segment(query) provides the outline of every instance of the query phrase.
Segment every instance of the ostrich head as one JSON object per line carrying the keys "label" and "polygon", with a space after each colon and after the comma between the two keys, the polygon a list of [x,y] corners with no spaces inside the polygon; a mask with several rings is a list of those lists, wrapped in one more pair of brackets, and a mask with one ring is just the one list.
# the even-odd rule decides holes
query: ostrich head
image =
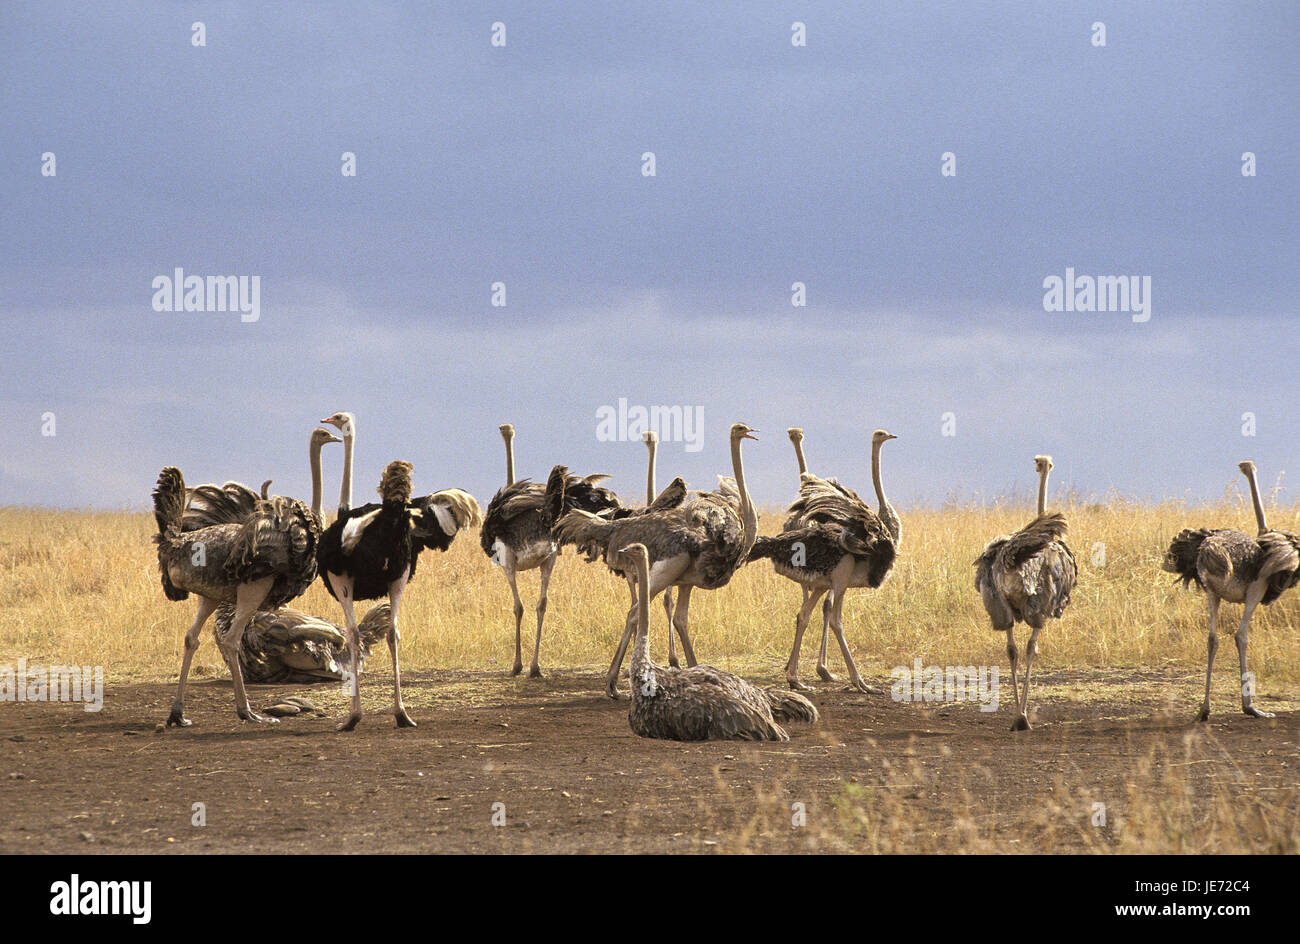
{"label": "ostrich head", "polygon": [[643,440],[648,446],[658,442],[658,433],[654,430],[646,430],[643,434]]}
{"label": "ostrich head", "polygon": [[354,430],[354,419],[352,414],[347,412],[337,412],[323,419],[320,422],[335,426],[346,436],[352,435]]}
{"label": "ostrich head", "polygon": [[412,490],[411,475],[413,468],[412,463],[396,460],[389,463],[384,470],[378,490],[385,502],[409,502]]}
{"label": "ostrich head", "polygon": [[1053,468],[1052,457],[1045,455],[1039,455],[1034,457],[1035,466],[1036,470],[1040,475],[1045,474]]}
{"label": "ostrich head", "polygon": [[340,438],[335,436],[327,430],[321,427],[316,427],[312,432],[310,441],[310,445],[315,448],[319,448],[328,443],[332,443],[343,442]]}
{"label": "ostrich head", "polygon": [[878,446],[884,442],[890,440],[897,438],[897,436],[883,429],[876,429],[873,433],[872,442],[873,446]]}
{"label": "ostrich head", "polygon": [[499,431],[504,440],[508,441],[514,438],[515,432],[513,425],[509,423],[500,425]]}
{"label": "ostrich head", "polygon": [[732,441],[738,441],[742,439],[749,439],[757,441],[757,437],[752,434],[758,431],[753,429],[742,423],[736,423],[731,426],[730,435]]}
{"label": "ostrich head", "polygon": [[1241,472],[1248,477],[1253,476],[1256,472],[1255,464],[1250,460],[1246,460],[1238,463],[1238,467]]}
{"label": "ostrich head", "polygon": [[787,428],[787,433],[792,443],[798,445],[804,439],[804,432],[802,428],[796,427]]}

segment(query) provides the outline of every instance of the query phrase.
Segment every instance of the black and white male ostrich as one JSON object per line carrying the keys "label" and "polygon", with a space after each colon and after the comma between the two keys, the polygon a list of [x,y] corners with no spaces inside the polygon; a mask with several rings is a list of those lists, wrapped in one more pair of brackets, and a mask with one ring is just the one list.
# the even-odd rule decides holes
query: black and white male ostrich
{"label": "black and white male ostrich", "polygon": [[820,717],[814,705],[803,696],[792,692],[764,690],[736,675],[703,664],[684,669],[662,668],[653,662],[648,648],[650,599],[653,589],[646,545],[635,543],[611,554],[615,564],[633,573],[636,592],[636,636],[632,651],[630,679],[632,692],[629,721],[632,731],[640,737],[686,741],[717,740],[754,740],[787,741],[790,737],[778,721],[816,722]]}
{"label": "black and white male ostrich", "polygon": [[1255,607],[1260,604],[1269,605],[1288,589],[1300,582],[1300,538],[1291,533],[1269,528],[1256,479],[1256,469],[1252,461],[1242,461],[1239,466],[1249,483],[1259,534],[1253,539],[1240,531],[1223,529],[1184,529],[1174,537],[1163,563],[1163,569],[1173,573],[1186,585],[1193,583],[1205,591],[1209,610],[1208,652],[1205,694],[1197,719],[1203,722],[1209,719],[1212,670],[1218,645],[1217,634],[1218,609],[1221,600],[1244,604],[1243,618],[1235,635],[1242,686],[1242,710],[1247,715],[1260,718],[1274,718],[1273,713],[1259,709],[1253,704],[1254,680],[1247,667],[1247,642],[1250,623]]}
{"label": "black and white male ostrich", "polygon": [[478,503],[463,490],[450,489],[412,500],[411,464],[397,459],[386,466],[378,490],[383,501],[345,510],[320,538],[319,565],[327,590],[341,603],[347,623],[352,703],[349,718],[337,726],[341,732],[354,729],[362,714],[359,687],[360,635],[353,607],[354,601],[388,597],[390,608],[387,638],[394,671],[394,715],[398,727],[414,727],[402,700],[398,646],[400,639],[399,609],[406,585],[415,572],[420,551],[427,549],[446,551],[460,530],[479,524]]}
{"label": "black and white male ostrich", "polygon": [[[204,494],[213,501],[193,510],[192,529],[183,530],[188,494],[181,471],[174,467],[163,468],[152,497],[159,532],[155,539],[163,588],[168,600],[184,600],[192,592],[198,597],[197,615],[186,635],[177,694],[166,725],[191,725],[184,715],[184,696],[189,669],[203,623],[223,602],[236,605],[230,631],[220,638],[220,649],[233,677],[236,713],[242,719],[270,723],[276,721],[249,708],[239,656],[243,634],[254,612],[261,608],[275,608],[301,595],[315,578],[320,526],[310,509],[300,501],[279,496],[265,500],[255,497],[250,508],[240,497],[241,493],[212,486]],[[201,519],[207,523],[199,527],[193,519]]]}
{"label": "black and white male ostrich", "polygon": [[[805,598],[796,619],[794,644],[785,669],[787,682],[792,689],[806,689],[797,672],[803,635],[813,611],[824,593],[830,605],[829,620],[849,672],[851,688],[876,695],[884,692],[866,683],[861,677],[846,640],[841,622],[846,590],[853,587],[879,588],[893,568],[902,532],[898,517],[885,497],[880,475],[880,451],[884,442],[897,437],[880,428],[872,436],[872,476],[881,508],[875,512],[850,488],[805,472],[801,475],[800,496],[790,507],[782,534],[759,538],[749,556],[749,560],[770,559],[776,572],[802,585]],[[818,661],[822,678],[833,678],[824,666],[825,652]]]}
{"label": "black and white male ostrich", "polygon": [[[517,573],[540,567],[540,587],[536,612],[537,622],[534,652],[529,672],[529,678],[540,678],[539,654],[546,608],[549,581],[559,554],[559,547],[550,535],[555,520],[545,507],[546,484],[525,480],[516,481],[513,448],[514,426],[505,423],[499,429],[506,447],[507,484],[494,495],[484,516],[480,539],[481,548],[504,572],[513,596],[516,627],[516,645],[512,676],[523,672],[521,626],[524,609],[517,587]],[[582,478],[567,476],[562,500],[567,508],[579,508],[595,513],[619,508],[619,502],[614,493],[598,484],[608,475],[595,474]]]}
{"label": "black and white male ostrich", "polygon": [[[1018,710],[1011,730],[1029,730],[1031,726],[1027,718],[1030,676],[1039,634],[1049,618],[1060,618],[1068,605],[1077,580],[1077,562],[1064,540],[1068,529],[1065,517],[1057,512],[1049,514],[1045,511],[1048,477],[1053,466],[1051,456],[1041,455],[1033,458],[1040,477],[1036,518],[1019,531],[993,539],[974,562],[976,572],[975,587],[979,591],[995,631],[1005,632]],[[1026,649],[1026,665],[1023,695],[1018,687],[1018,652],[1014,638],[1014,624],[1023,620],[1032,630]]]}
{"label": "black and white male ostrich", "polygon": [[[650,555],[650,598],[671,587],[679,589],[673,619],[689,665],[696,665],[688,630],[689,599],[693,588],[715,589],[726,585],[738,568],[745,562],[757,536],[757,515],[745,484],[740,446],[743,439],[755,439],[750,428],[741,422],[731,426],[730,443],[737,503],[723,492],[699,494],[672,510],[652,511],[614,521],[582,511],[570,511],[560,520],[554,531],[558,543],[603,548],[605,559],[617,573],[622,571],[613,552],[631,543],[645,544]],[[635,604],[628,611],[624,632],[607,675],[606,694],[616,699],[618,676],[636,624],[637,610]]]}

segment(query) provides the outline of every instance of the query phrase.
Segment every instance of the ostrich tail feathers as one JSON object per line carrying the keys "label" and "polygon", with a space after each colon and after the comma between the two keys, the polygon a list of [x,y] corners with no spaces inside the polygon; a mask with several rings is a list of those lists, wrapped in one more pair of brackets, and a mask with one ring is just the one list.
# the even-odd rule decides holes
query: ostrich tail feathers
{"label": "ostrich tail feathers", "polygon": [[544,524],[549,528],[553,528],[563,515],[566,495],[566,487],[569,476],[569,470],[567,466],[561,465],[555,465],[549,474],[545,489],[542,508]]}
{"label": "ostrich tail feathers", "polygon": [[1175,575],[1186,586],[1193,583],[1202,586],[1197,567],[1197,561],[1203,542],[1212,532],[1208,529],[1184,529],[1173,538],[1162,563],[1162,569]]}
{"label": "ostrich tail feathers", "polygon": [[769,689],[764,691],[768,698],[774,719],[780,722],[791,722],[814,723],[818,721],[820,716],[816,706],[804,696],[794,691]]}
{"label": "ostrich tail feathers", "polygon": [[186,494],[183,476],[177,467],[165,467],[160,474],[153,495],[155,517],[160,535],[165,534],[170,530],[179,530],[185,506]]}

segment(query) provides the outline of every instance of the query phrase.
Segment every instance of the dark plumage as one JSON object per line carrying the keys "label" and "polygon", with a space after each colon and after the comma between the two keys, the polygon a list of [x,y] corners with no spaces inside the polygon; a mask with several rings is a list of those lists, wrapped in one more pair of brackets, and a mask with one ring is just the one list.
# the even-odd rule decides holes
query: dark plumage
{"label": "dark plumage", "polygon": [[735,675],[704,664],[679,670],[659,667],[650,659],[648,646],[650,579],[646,546],[635,543],[615,555],[621,567],[629,568],[634,574],[637,619],[636,640],[632,654],[631,676],[632,698],[629,714],[630,728],[640,737],[686,741],[715,740],[789,740],[789,736],[776,720],[815,722],[820,717],[814,705],[802,696],[791,692],[769,692]]}
{"label": "dark plumage", "polygon": [[493,562],[502,568],[512,593],[516,628],[515,658],[511,675],[522,673],[522,620],[524,608],[518,591],[517,573],[540,568],[539,595],[536,609],[537,625],[533,657],[529,672],[529,678],[540,678],[540,646],[546,609],[549,581],[559,554],[559,547],[552,538],[551,528],[565,509],[581,509],[595,513],[615,510],[621,506],[614,492],[597,484],[609,476],[597,473],[581,478],[569,474],[566,467],[554,466],[549,477],[552,499],[547,503],[547,485],[514,479],[513,426],[505,423],[500,428],[507,454],[507,484],[495,494],[488,506],[480,535],[480,546]]}
{"label": "dark plumage", "polygon": [[251,505],[238,489],[204,486],[194,492],[212,498],[191,521],[192,530],[184,530],[188,493],[180,470],[169,466],[161,472],[153,497],[158,533],[155,537],[162,583],[167,599],[182,600],[191,592],[199,597],[198,615],[187,634],[177,695],[167,725],[189,725],[183,714],[184,692],[190,664],[203,623],[221,603],[237,604],[232,631],[224,640],[222,649],[234,682],[237,714],[244,720],[273,721],[249,709],[238,657],[242,636],[253,613],[260,607],[275,608],[299,596],[315,578],[319,523],[304,503],[278,496],[265,501],[255,496]]}
{"label": "dark plumage", "polygon": [[1245,714],[1266,719],[1273,715],[1254,706],[1253,679],[1247,671],[1247,646],[1250,621],[1257,604],[1269,605],[1300,581],[1300,536],[1269,528],[1258,487],[1254,463],[1245,460],[1238,466],[1249,482],[1258,529],[1258,538],[1252,538],[1240,531],[1225,529],[1185,529],[1176,534],[1169,547],[1162,566],[1186,586],[1194,583],[1206,593],[1209,617],[1205,695],[1197,720],[1208,721],[1213,664],[1217,648],[1218,609],[1221,601],[1244,604],[1243,618],[1235,635],[1242,679],[1242,707]]}
{"label": "dark plumage", "polygon": [[[1035,464],[1040,476],[1037,517],[1019,531],[993,539],[974,562],[975,583],[995,631],[1005,632],[1018,709],[1011,730],[1028,730],[1027,709],[1030,676],[1038,636],[1048,619],[1062,616],[1077,580],[1077,565],[1072,553],[1064,541],[1067,531],[1066,519],[1059,513],[1046,514],[1045,507],[1048,477],[1053,464],[1049,456],[1035,456]],[[1027,645],[1024,693],[1022,700],[1017,675],[1019,653],[1014,640],[1014,625],[1022,621],[1031,627],[1031,634]]]}

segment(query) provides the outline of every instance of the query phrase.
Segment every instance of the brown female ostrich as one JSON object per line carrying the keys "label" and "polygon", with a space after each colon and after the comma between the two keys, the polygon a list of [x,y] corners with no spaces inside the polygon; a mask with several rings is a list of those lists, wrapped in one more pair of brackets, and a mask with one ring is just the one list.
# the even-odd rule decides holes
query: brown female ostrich
{"label": "brown female ostrich", "polygon": [[[285,605],[275,610],[260,610],[254,613],[243,636],[238,659],[247,684],[312,684],[343,679],[348,669],[346,628]],[[358,625],[360,644],[358,673],[364,665],[372,648],[388,637],[390,606],[386,601],[371,608]],[[224,603],[216,612],[214,634],[218,644],[230,631],[235,611],[233,606]]]}
{"label": "brown female ostrich", "polygon": [[[654,430],[647,430],[643,436],[648,452],[647,493],[647,509],[653,505],[657,497],[656,484],[656,463],[658,436]],[[676,650],[673,623],[673,595],[672,588],[666,588],[663,595],[663,602],[668,624],[669,664],[672,668],[679,666]]]}
{"label": "brown female ostrich", "polygon": [[[521,627],[524,608],[517,587],[517,573],[540,567],[540,591],[536,609],[537,623],[534,651],[528,677],[541,678],[539,657],[549,581],[560,550],[550,534],[555,521],[546,511],[545,502],[546,485],[526,480],[516,481],[513,451],[514,426],[506,423],[499,428],[506,447],[507,484],[494,495],[484,517],[480,538],[481,547],[490,558],[503,569],[513,597],[516,632],[515,657],[511,675],[522,673],[522,650]],[[564,493],[564,505],[596,512],[619,508],[619,502],[614,493],[598,485],[608,475],[595,474],[582,478],[568,476]]]}
{"label": "brown female ostrich", "polygon": [[816,722],[819,718],[816,707],[800,694],[762,689],[737,676],[703,664],[685,669],[660,668],[652,661],[649,651],[649,602],[653,586],[646,546],[637,542],[617,552],[617,562],[636,575],[636,639],[632,650],[630,682],[632,691],[629,720],[632,731],[640,737],[686,741],[713,740],[789,740],[789,736],[777,721]]}
{"label": "brown female ostrich", "polygon": [[[755,439],[750,428],[741,422],[731,426],[730,440],[733,469],[740,507],[718,493],[706,493],[671,510],[657,511],[613,521],[580,511],[571,511],[560,520],[554,531],[558,543],[604,547],[606,560],[612,560],[609,552],[637,542],[647,546],[651,559],[650,598],[673,585],[679,589],[673,619],[689,665],[696,664],[687,627],[691,589],[714,589],[724,586],[747,557],[757,535],[757,516],[744,481],[741,447],[742,439]],[[636,606],[629,608],[623,635],[607,675],[607,695],[617,699],[617,681],[626,649],[636,625]]]}
{"label": "brown female ostrich", "polygon": [[[1061,618],[1077,580],[1077,564],[1064,539],[1068,529],[1064,516],[1059,513],[1047,514],[1045,510],[1048,476],[1053,466],[1050,456],[1041,455],[1033,458],[1040,477],[1036,518],[1016,533],[993,539],[974,563],[976,574],[975,587],[979,591],[995,631],[1005,632],[1018,710],[1011,730],[1030,730],[1027,711],[1031,670],[1038,636],[1048,618]],[[1014,639],[1014,625],[1022,620],[1032,629],[1026,650],[1026,666],[1023,698],[1020,693],[1017,673],[1018,652]]]}
{"label": "brown female ostrich", "polygon": [[796,619],[795,638],[786,667],[786,681],[792,689],[806,689],[797,673],[803,635],[818,600],[827,593],[830,604],[829,620],[849,672],[851,688],[876,695],[884,692],[863,681],[847,644],[842,625],[844,594],[851,587],[879,588],[892,570],[902,530],[895,513],[885,497],[880,477],[880,450],[884,442],[897,437],[883,429],[875,431],[872,438],[872,472],[881,512],[873,512],[853,490],[805,472],[801,477],[800,497],[790,508],[784,531],[779,536],[759,538],[750,554],[749,560],[770,559],[776,572],[802,585],[805,598]]}
{"label": "brown female ostrich", "polygon": [[347,623],[352,703],[349,718],[337,726],[340,731],[353,730],[362,714],[359,690],[360,634],[353,608],[354,600],[376,599],[387,594],[390,608],[387,638],[393,666],[395,694],[393,711],[398,727],[414,727],[402,700],[398,653],[400,604],[407,582],[414,575],[419,554],[424,549],[447,550],[459,530],[479,523],[479,507],[471,495],[455,488],[411,500],[411,463],[394,460],[385,468],[379,487],[382,502],[343,511],[321,537],[318,562],[327,590],[341,603]]}
{"label": "brown female ostrich", "polygon": [[1243,618],[1235,635],[1242,683],[1242,710],[1246,715],[1270,719],[1274,714],[1253,706],[1254,680],[1247,668],[1247,641],[1251,617],[1257,604],[1269,605],[1288,589],[1300,582],[1300,538],[1293,534],[1269,528],[1257,483],[1255,465],[1250,461],[1242,461],[1238,466],[1249,482],[1258,529],[1256,540],[1237,530],[1185,529],[1174,537],[1163,563],[1163,569],[1176,574],[1185,586],[1193,582],[1206,592],[1209,615],[1208,651],[1205,696],[1196,720],[1203,722],[1209,719],[1212,670],[1217,647],[1217,619],[1220,600],[1244,604]]}
{"label": "brown female ostrich", "polygon": [[[834,682],[837,678],[830,672],[826,664],[828,649],[828,641],[832,603],[832,596],[828,593],[823,599],[823,629],[816,671],[821,679]],[[787,434],[791,441],[795,451],[800,482],[808,470],[803,448],[804,430],[798,427],[787,428]],[[802,522],[795,516],[789,516],[782,530],[792,530],[801,526]],[[807,601],[809,588],[801,582],[800,586],[803,602]]]}
{"label": "brown female ostrich", "polygon": [[244,720],[271,722],[276,721],[249,708],[239,657],[242,637],[253,613],[260,607],[275,608],[304,592],[316,576],[316,551],[321,532],[314,514],[300,501],[277,496],[265,501],[258,499],[250,512],[230,502],[230,520],[220,520],[223,507],[208,507],[202,512],[211,523],[193,530],[182,530],[187,494],[180,469],[164,467],[152,496],[159,533],[155,538],[163,587],[168,600],[184,600],[192,591],[198,598],[198,613],[186,635],[177,694],[166,725],[188,726],[191,722],[184,717],[184,694],[189,669],[203,623],[222,602],[236,604],[230,632],[221,639],[220,647],[233,679],[237,715]]}

